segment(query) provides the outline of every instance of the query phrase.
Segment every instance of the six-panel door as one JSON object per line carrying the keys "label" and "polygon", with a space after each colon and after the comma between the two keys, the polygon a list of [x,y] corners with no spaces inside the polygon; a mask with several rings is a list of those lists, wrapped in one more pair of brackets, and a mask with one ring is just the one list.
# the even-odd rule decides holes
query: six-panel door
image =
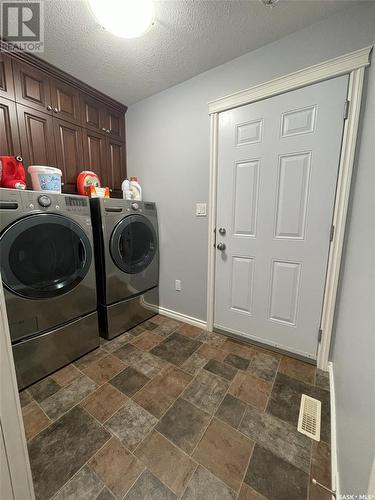
{"label": "six-panel door", "polygon": [[246,336],[254,340],[304,356],[315,359],[323,297],[335,193],[344,120],[343,114],[346,97],[348,78],[343,76],[219,114],[217,211],[217,244],[221,244],[216,251],[214,324],[217,328]]}

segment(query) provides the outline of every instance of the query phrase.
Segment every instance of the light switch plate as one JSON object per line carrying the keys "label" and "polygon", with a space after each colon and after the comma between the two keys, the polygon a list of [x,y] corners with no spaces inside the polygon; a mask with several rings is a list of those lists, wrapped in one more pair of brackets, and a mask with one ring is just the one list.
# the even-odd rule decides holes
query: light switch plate
{"label": "light switch plate", "polygon": [[181,284],[181,280],[175,280],[175,290],[177,291],[181,291],[182,289]]}
{"label": "light switch plate", "polygon": [[205,203],[196,203],[196,216],[200,217],[204,217],[207,216],[207,204]]}

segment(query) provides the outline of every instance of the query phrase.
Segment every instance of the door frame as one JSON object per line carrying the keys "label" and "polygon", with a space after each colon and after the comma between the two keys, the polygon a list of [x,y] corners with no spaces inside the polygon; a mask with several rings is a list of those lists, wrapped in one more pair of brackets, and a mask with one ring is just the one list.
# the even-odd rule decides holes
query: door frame
{"label": "door frame", "polygon": [[209,200],[208,223],[208,268],[207,291],[207,329],[212,332],[214,323],[215,269],[215,239],[217,192],[218,150],[218,133],[219,113],[326,80],[347,74],[349,78],[349,83],[347,99],[349,102],[347,116],[344,125],[333,216],[334,235],[330,245],[321,318],[321,327],[322,333],[321,340],[318,344],[317,367],[323,370],[327,370],[338,286],[350,190],[355,153],[365,68],[370,64],[370,56],[373,46],[369,46],[306,68],[215,100],[208,103],[208,112],[210,120]]}
{"label": "door frame", "polygon": [[[1,370],[0,401],[0,438],[3,442],[8,468],[8,472],[10,484],[12,491],[12,498],[8,500],[35,500],[33,482],[24,428],[16,375],[9,331],[9,325],[7,315],[1,275],[0,273],[0,366]],[[4,475],[4,481],[7,474],[6,469],[1,471]]]}

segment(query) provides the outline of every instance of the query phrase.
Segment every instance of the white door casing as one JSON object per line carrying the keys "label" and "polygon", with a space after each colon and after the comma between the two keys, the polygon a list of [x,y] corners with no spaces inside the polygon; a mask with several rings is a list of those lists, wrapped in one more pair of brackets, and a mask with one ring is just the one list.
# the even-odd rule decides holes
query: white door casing
{"label": "white door casing", "polygon": [[221,112],[241,106],[292,90],[296,89],[345,74],[349,76],[349,85],[348,98],[349,102],[348,117],[345,121],[333,221],[335,228],[334,236],[330,249],[322,313],[322,339],[318,348],[317,367],[327,371],[335,310],[335,303],[337,295],[345,233],[346,222],[354,163],[365,70],[370,63],[370,59],[373,47],[369,46],[339,56],[276,78],[220,98],[208,103],[208,110],[210,118],[209,194],[208,215],[208,265],[207,288],[207,329],[212,332],[214,320],[215,268],[216,251],[214,246],[216,222],[218,118]]}
{"label": "white door casing", "polygon": [[331,228],[344,119],[343,114],[348,84],[348,76],[342,76],[238,108],[220,113],[218,118],[217,199],[216,228],[225,227],[226,235],[216,234],[216,240],[226,245],[226,251],[216,251],[214,324],[218,328],[243,335],[260,342],[316,360],[318,331],[320,323]]}

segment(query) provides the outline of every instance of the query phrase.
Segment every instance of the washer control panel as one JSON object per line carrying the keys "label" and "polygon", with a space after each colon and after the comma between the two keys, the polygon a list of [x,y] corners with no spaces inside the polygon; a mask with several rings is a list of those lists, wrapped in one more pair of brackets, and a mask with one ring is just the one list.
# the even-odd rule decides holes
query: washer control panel
{"label": "washer control panel", "polygon": [[79,215],[90,216],[90,209],[88,197],[77,195],[71,195],[49,192],[48,193],[25,190],[25,191],[20,192],[19,196],[21,200],[23,211],[28,213],[36,211],[62,213],[62,212],[67,213],[71,212]]}

